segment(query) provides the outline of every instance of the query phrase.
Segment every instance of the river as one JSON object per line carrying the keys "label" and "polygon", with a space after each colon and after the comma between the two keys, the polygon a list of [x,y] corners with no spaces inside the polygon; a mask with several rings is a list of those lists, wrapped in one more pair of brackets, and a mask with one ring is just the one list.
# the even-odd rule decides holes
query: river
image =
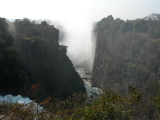
{"label": "river", "polygon": [[89,97],[96,97],[97,95],[102,93],[102,90],[96,87],[92,87],[91,82],[91,75],[90,74],[86,74],[86,71],[84,69],[80,68],[76,68],[76,70],[79,74],[83,80],[86,90],[88,98]]}

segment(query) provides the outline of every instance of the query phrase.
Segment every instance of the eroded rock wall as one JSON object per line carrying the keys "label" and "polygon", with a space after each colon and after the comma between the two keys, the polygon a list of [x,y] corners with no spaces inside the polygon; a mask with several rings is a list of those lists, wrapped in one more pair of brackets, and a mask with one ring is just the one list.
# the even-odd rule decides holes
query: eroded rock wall
{"label": "eroded rock wall", "polygon": [[105,90],[114,90],[118,92],[124,93],[130,85],[140,90],[153,92],[155,85],[159,82],[160,78],[160,67],[159,69],[160,63],[160,39],[158,38],[153,38],[148,34],[145,32],[137,32],[133,30],[131,31],[126,31],[124,32],[120,30],[116,31],[110,28],[104,29],[99,28],[99,30],[97,30],[97,34],[96,49],[94,62],[92,74],[92,84],[97,86]]}

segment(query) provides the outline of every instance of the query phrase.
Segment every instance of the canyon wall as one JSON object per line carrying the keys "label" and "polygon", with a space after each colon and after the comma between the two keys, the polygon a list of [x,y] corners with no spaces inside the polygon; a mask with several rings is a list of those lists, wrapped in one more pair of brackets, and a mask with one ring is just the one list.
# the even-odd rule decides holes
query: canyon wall
{"label": "canyon wall", "polygon": [[[44,21],[40,23],[42,24],[37,24],[27,19],[18,20],[18,18],[15,22],[11,23],[14,29],[10,29],[10,32],[13,37],[11,46],[19,50],[18,54],[20,58],[18,60],[14,59],[12,63],[7,59],[1,59],[0,64],[7,65],[3,67],[8,66],[7,70],[4,74],[2,67],[0,74],[1,80],[3,84],[1,84],[0,94],[4,95],[7,94],[11,94],[15,95],[20,94],[24,96],[28,96],[31,97],[30,86],[34,84],[38,84],[39,86],[38,88],[33,86],[32,90],[39,89],[37,96],[39,100],[43,100],[49,97],[64,99],[73,94],[74,93],[85,93],[85,89],[84,84],[78,73],[75,70],[71,61],[66,54],[67,50],[67,46],[60,46],[58,42],[59,38],[59,30],[52,25],[50,25]],[[19,62],[21,60],[22,63],[18,70],[11,66],[17,65],[15,63]],[[11,48],[11,56],[16,56]],[[22,77],[16,80],[16,76],[20,76]],[[7,38],[1,41],[7,42]],[[4,20],[2,24],[7,24]],[[2,56],[6,54],[5,50]],[[15,74],[13,75],[13,70]],[[8,78],[7,76],[12,76]],[[8,28],[3,28],[6,29]]]}
{"label": "canyon wall", "polygon": [[92,74],[92,84],[97,86],[105,90],[113,90],[121,93],[125,93],[128,87],[131,86],[143,91],[153,92],[155,87],[158,83],[160,79],[160,39],[159,34],[160,36],[160,30],[158,25],[160,25],[159,19],[154,20],[149,17],[144,19],[140,19],[132,21],[124,21],[118,18],[114,20],[112,16],[108,16],[108,17],[103,19],[97,23],[97,27],[95,30],[96,34],[97,32],[96,49],[95,56]]}

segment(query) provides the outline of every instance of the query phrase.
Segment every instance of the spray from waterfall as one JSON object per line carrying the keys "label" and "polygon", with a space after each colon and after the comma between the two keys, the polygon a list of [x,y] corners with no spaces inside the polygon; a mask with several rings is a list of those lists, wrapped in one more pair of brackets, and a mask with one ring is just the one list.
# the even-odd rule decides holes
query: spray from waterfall
{"label": "spray from waterfall", "polygon": [[[87,66],[90,71],[92,70],[93,61],[94,57],[95,41],[95,34],[93,34],[93,24],[85,21],[84,20],[82,25],[82,22],[80,25],[78,22],[66,21],[65,21],[62,26],[63,26],[65,33],[65,37],[58,43],[61,44],[68,46],[67,54],[72,61],[74,65],[75,66],[76,66],[86,61],[87,62]],[[61,33],[61,30],[60,31]]]}

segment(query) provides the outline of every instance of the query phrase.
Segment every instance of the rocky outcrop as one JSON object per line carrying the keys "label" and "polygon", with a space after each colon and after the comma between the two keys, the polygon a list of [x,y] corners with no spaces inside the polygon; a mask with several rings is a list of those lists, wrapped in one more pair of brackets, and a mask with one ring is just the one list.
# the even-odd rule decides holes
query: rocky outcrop
{"label": "rocky outcrop", "polygon": [[[84,83],[78,74],[75,70],[72,63],[66,54],[66,47],[65,50],[63,45],[63,49],[58,43],[59,35],[59,31],[53,26],[47,24],[47,23],[43,22],[39,25],[33,25],[35,26],[25,28],[26,30],[29,29],[34,31],[30,33],[29,31],[24,31],[26,32],[20,35],[24,35],[23,36],[16,38],[15,36],[15,43],[17,39],[18,40],[21,41],[20,48],[22,51],[23,57],[25,58],[27,69],[31,78],[32,84],[39,84],[41,89],[39,95],[38,95],[40,99],[44,99],[49,96],[58,98],[63,99],[64,99],[73,94],[73,93],[80,92],[84,93],[85,91]],[[20,23],[22,22],[24,21],[20,21]]]}
{"label": "rocky outcrop", "polygon": [[[84,93],[86,92],[83,81],[82,80],[79,75],[75,70],[71,61],[66,54],[66,49],[62,49],[62,45],[61,47],[58,42],[59,36],[59,31],[52,25],[47,24],[45,21],[40,24],[36,24],[32,22],[27,19],[22,19],[24,20],[16,20],[13,24],[15,27],[14,31],[11,31],[12,35],[14,39],[14,44],[18,49],[19,47],[21,55],[24,64],[23,67],[28,76],[30,80],[29,86],[33,84],[37,84],[40,86],[39,94],[38,92],[37,96],[39,100],[43,100],[49,97],[64,99],[73,94],[74,93]],[[28,92],[26,89],[26,92],[25,96],[31,96],[29,90],[28,88]],[[8,92],[4,94],[13,94]],[[35,89],[39,89],[35,85]],[[18,91],[16,94],[20,94]]]}
{"label": "rocky outcrop", "polygon": [[[125,31],[123,31],[124,24],[126,24],[127,23],[123,21],[121,24],[117,24],[119,25],[119,29],[118,30],[110,29],[116,24],[115,22],[116,20],[111,19],[112,23],[112,26],[110,23],[109,18],[109,17],[105,20],[104,19],[98,23],[97,28],[97,34],[96,49],[94,62],[92,76],[92,84],[97,86],[105,90],[114,90],[121,93],[124,93],[128,87],[128,86],[132,86],[140,90],[145,91],[153,92],[155,85],[159,82],[160,78],[160,39],[157,37],[152,37],[148,32],[146,32],[150,30],[146,30],[145,32],[139,32],[135,30],[134,31],[135,21],[130,22],[133,27],[129,27],[129,29]],[[105,29],[104,26],[106,24],[110,24],[110,26],[108,25]],[[103,22],[103,29],[102,28],[101,23]],[[149,21],[145,21],[147,25]],[[157,24],[157,21],[153,21],[151,22],[156,22]],[[106,23],[103,21],[106,21],[108,21]]]}

